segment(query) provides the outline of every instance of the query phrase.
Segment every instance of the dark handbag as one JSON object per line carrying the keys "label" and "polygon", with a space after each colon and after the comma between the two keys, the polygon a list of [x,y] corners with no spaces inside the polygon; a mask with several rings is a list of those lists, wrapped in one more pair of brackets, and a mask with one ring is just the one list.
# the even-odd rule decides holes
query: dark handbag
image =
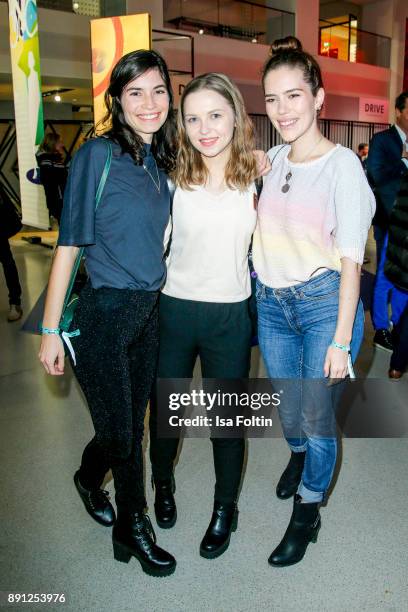
{"label": "dark handbag", "polygon": [[12,201],[6,192],[2,185],[0,185],[0,232],[3,238],[9,239],[20,231],[22,227],[21,219]]}
{"label": "dark handbag", "polygon": [[[70,330],[75,310],[78,304],[79,294],[87,279],[87,275],[84,271],[83,261],[85,248],[81,247],[77,254],[71,274],[64,300],[60,322],[59,326],[61,330],[63,339],[70,349],[69,337],[76,336],[80,334],[79,330],[71,331]],[[46,286],[23,325],[21,329],[26,332],[39,334],[41,333],[43,313],[48,286]],[[95,214],[99,205],[107,178],[110,170],[112,155],[112,146],[108,141],[108,152],[107,157],[99,183],[95,198]]]}
{"label": "dark handbag", "polygon": [[[253,266],[252,247],[252,237],[251,240],[248,252],[248,265],[250,273],[251,289],[251,295],[248,302],[249,314],[252,327],[252,332],[251,345],[254,346],[258,345],[258,318],[256,298],[256,282],[257,274]],[[255,183],[256,189],[256,195],[254,194],[256,210],[257,209],[257,205],[262,189],[262,183],[258,179]]]}

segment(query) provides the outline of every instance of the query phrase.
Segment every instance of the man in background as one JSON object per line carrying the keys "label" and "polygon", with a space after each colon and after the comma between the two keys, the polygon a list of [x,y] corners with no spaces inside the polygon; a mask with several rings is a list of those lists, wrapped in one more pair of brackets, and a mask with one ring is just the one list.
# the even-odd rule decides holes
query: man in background
{"label": "man in background", "polygon": [[369,145],[366,143],[361,143],[358,145],[357,156],[358,156],[364,170],[366,173],[366,166],[367,158],[369,151]]}
{"label": "man in background", "polygon": [[407,148],[408,126],[408,91],[404,91],[396,98],[395,105],[396,122],[388,129],[374,135],[370,143],[369,152],[366,165],[368,178],[375,194],[377,207],[373,222],[377,253],[377,269],[372,308],[372,318],[375,331],[374,340],[374,346],[392,352],[393,347],[388,310],[389,301],[392,309],[391,321],[394,327],[397,323],[407,303],[407,295],[394,287],[384,274],[385,255],[389,218],[395,202],[402,178],[408,170],[408,155]]}

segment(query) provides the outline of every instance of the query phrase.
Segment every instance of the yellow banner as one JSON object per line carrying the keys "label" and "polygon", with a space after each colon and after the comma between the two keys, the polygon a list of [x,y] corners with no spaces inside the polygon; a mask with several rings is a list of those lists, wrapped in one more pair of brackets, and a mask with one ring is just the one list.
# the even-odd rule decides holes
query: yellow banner
{"label": "yellow banner", "polygon": [[[94,122],[96,126],[101,121],[106,111],[104,104],[104,95],[108,86],[112,69],[121,57],[134,50],[151,48],[151,26],[149,14],[132,15],[91,20],[92,71],[94,107]],[[101,125],[97,127],[99,132],[103,129]]]}
{"label": "yellow banner", "polygon": [[50,225],[43,187],[39,184],[39,179],[35,154],[44,134],[38,32],[38,20],[36,0],[9,0],[10,43],[17,146],[21,204],[24,224],[46,229]]}

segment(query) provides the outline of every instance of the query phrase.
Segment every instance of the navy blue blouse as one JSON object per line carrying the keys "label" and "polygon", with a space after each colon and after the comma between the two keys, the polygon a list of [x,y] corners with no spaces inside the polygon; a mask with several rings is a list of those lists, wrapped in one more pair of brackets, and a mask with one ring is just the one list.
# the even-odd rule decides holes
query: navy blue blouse
{"label": "navy blue blouse", "polygon": [[85,246],[86,265],[93,288],[108,287],[138,289],[153,291],[159,290],[165,280],[165,264],[163,256],[164,232],[169,220],[170,210],[170,196],[165,173],[159,169],[160,194],[151,177],[157,182],[157,167],[149,145],[145,145],[146,156],[144,162],[151,175],[141,166],[136,165],[128,153],[123,154],[119,145],[111,141],[113,152],[111,166],[100,203],[95,216],[95,196],[108,153],[107,139],[98,138],[86,142],[75,155],[71,164],[65,194],[58,242],[58,246]]}

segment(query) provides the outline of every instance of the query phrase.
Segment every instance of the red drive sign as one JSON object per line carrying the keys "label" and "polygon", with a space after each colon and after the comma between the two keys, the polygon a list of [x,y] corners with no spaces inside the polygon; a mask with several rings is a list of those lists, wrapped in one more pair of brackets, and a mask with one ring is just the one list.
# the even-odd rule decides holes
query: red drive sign
{"label": "red drive sign", "polygon": [[387,99],[373,98],[365,98],[359,97],[359,121],[375,123],[389,123],[389,102]]}

